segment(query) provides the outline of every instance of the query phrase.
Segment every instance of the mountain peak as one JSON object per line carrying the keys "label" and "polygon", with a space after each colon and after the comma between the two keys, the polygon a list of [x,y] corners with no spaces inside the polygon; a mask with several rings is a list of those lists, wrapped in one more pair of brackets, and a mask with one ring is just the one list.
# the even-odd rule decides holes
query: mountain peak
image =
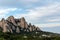
{"label": "mountain peak", "polygon": [[[21,19],[16,19],[12,16],[10,16],[5,20],[3,17],[0,23],[0,27],[4,30],[1,31],[6,32],[17,33],[26,32],[39,31],[40,31],[39,28],[38,29],[35,25],[31,25],[31,23],[28,24],[25,19],[24,17],[20,18]],[[4,21],[4,22],[3,23],[3,21]],[[2,25],[3,25],[3,26],[2,27]]]}
{"label": "mountain peak", "polygon": [[3,17],[1,21],[5,21],[5,19]]}
{"label": "mountain peak", "polygon": [[25,18],[23,17],[19,18],[23,21],[25,21]]}

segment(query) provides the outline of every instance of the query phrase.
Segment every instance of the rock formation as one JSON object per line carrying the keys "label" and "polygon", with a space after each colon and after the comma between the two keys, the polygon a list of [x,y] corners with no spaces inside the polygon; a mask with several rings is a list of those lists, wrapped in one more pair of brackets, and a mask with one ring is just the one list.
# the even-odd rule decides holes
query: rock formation
{"label": "rock formation", "polygon": [[27,23],[24,17],[20,18],[21,19],[16,19],[12,16],[9,17],[5,20],[3,17],[2,20],[0,22],[0,28],[2,28],[2,32],[8,32],[15,33],[28,32],[36,31],[40,31],[40,29],[34,25],[31,25],[31,23],[27,24]]}

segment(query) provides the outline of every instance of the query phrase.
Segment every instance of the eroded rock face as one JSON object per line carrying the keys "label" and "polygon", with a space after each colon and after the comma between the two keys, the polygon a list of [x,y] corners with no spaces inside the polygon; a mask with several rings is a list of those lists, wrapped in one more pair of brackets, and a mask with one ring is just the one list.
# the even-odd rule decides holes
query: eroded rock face
{"label": "eroded rock face", "polygon": [[24,17],[23,16],[20,20],[20,26],[23,28],[27,28],[28,26],[27,22],[26,22]]}
{"label": "eroded rock face", "polygon": [[9,16],[11,17],[8,17],[7,21],[8,19],[8,21],[13,23],[15,26],[16,24],[15,20],[13,16]]}
{"label": "eroded rock face", "polygon": [[29,32],[36,31],[40,31],[40,29],[34,25],[31,25],[31,23],[27,24],[27,23],[24,17],[20,18],[21,19],[16,19],[12,16],[8,17],[8,19],[6,20],[3,18],[0,22],[0,26],[3,30],[1,31],[6,32],[17,33],[21,33],[22,31],[25,32]]}
{"label": "eroded rock face", "polygon": [[20,30],[18,26],[16,29],[16,33],[20,33]]}
{"label": "eroded rock face", "polygon": [[36,27],[36,30],[40,31],[40,28]]}
{"label": "eroded rock face", "polygon": [[3,30],[3,32],[7,32],[7,25],[8,25],[5,19],[3,17],[0,24],[2,25],[0,25]]}

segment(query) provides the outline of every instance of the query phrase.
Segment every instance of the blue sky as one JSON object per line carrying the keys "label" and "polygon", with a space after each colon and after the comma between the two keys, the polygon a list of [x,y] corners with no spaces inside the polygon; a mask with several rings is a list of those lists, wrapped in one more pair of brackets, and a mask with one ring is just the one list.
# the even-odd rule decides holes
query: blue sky
{"label": "blue sky", "polygon": [[0,0],[0,19],[5,18],[6,20],[7,17],[12,15],[16,18],[26,17],[25,18],[28,23],[31,23],[39,27],[40,28],[42,29],[40,30],[48,31],[56,33],[60,33],[59,29],[60,31],[60,0]]}

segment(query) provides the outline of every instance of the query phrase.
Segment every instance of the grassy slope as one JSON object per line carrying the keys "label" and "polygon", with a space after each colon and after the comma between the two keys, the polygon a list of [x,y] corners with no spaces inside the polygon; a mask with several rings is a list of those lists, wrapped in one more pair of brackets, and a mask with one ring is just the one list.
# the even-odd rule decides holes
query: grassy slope
{"label": "grassy slope", "polygon": [[[36,32],[26,33],[16,34],[6,33],[0,32],[0,40],[60,40],[60,35],[55,33],[45,32],[42,31],[37,33]],[[47,35],[51,35],[51,37],[46,37],[42,36],[43,34]]]}

